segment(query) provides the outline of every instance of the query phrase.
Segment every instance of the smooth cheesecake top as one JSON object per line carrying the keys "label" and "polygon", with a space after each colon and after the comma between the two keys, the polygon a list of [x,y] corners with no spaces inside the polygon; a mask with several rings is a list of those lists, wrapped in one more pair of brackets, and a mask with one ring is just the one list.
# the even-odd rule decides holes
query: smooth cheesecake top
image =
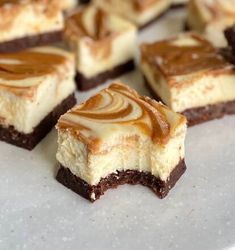
{"label": "smooth cheesecake top", "polygon": [[198,72],[203,71],[210,69],[218,69],[223,68],[229,65],[224,58],[220,55],[215,47],[211,43],[200,36],[189,33],[191,34],[186,34],[170,39],[152,43],[150,44],[142,44],[141,47],[142,61],[148,63],[159,70],[167,77],[185,75]]}
{"label": "smooth cheesecake top", "polygon": [[104,142],[106,137],[113,136],[126,136],[136,134],[138,137],[138,134],[151,138],[154,143],[164,144],[168,142],[172,132],[181,124],[186,122],[185,117],[170,110],[165,106],[147,97],[140,96],[136,91],[125,85],[120,83],[115,83],[106,88],[80,105],[77,106],[61,117],[57,125],[57,129],[61,131],[67,131],[87,144],[94,143],[98,145],[100,141]]}
{"label": "smooth cheesecake top", "polygon": [[43,79],[50,75],[55,74],[59,77],[60,74],[64,74],[62,73],[59,68],[62,65],[66,65],[67,62],[74,64],[73,56],[69,53],[63,50],[52,47],[40,47],[36,49],[31,49],[16,53],[8,54],[0,54],[0,89],[4,89],[16,95],[23,97],[32,97],[34,94],[34,92],[38,85],[43,82]]}

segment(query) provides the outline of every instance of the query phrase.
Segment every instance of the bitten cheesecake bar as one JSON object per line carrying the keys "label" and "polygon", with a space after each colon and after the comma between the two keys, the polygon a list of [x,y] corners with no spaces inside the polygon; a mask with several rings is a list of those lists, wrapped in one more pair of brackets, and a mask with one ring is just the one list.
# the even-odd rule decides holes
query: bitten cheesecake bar
{"label": "bitten cheesecake bar", "polygon": [[31,47],[48,44],[62,40],[62,31],[64,27],[64,23],[62,10],[57,0],[7,0],[5,1],[0,1],[0,53],[7,52],[12,52],[19,51]]}
{"label": "bitten cheesecake bar", "polygon": [[169,8],[171,4],[171,0],[132,0],[128,1],[124,0],[93,0],[94,3],[105,10],[110,13],[114,13],[120,15],[129,20],[139,27],[144,27],[162,15]]}
{"label": "bitten cheesecake bar", "polygon": [[46,135],[57,122],[59,116],[75,105],[75,101],[74,92],[75,88],[74,77],[74,59],[71,54],[62,50],[51,47],[40,47],[36,49],[31,49],[12,54],[0,54],[0,140],[31,150]]}
{"label": "bitten cheesecake bar", "polygon": [[77,72],[76,79],[77,85],[79,90],[86,90],[104,82],[108,79],[118,77],[118,76],[134,69],[134,54],[136,47],[136,30],[135,26],[119,17],[114,15],[111,15],[102,10],[91,5],[81,8],[81,10],[69,17],[66,23],[65,37],[69,45],[76,55],[76,66]]}
{"label": "bitten cheesecake bar", "polygon": [[190,0],[188,6],[187,22],[187,26],[190,30],[194,30],[201,33],[216,46],[221,47],[226,46],[226,41],[224,37],[223,32],[226,28],[234,24],[235,22],[235,0]]}
{"label": "bitten cheesecake bar", "polygon": [[58,144],[57,159],[60,165],[60,168],[57,175],[57,180],[80,195],[91,201],[97,200],[108,188],[115,188],[119,185],[127,183],[130,184],[141,184],[148,187],[157,195],[161,198],[165,197],[170,190],[184,172],[186,168],[184,161],[184,143],[186,131],[186,121],[185,117],[170,110],[165,106],[147,97],[142,97],[134,90],[120,83],[114,83],[108,88],[104,89],[84,103],[74,108],[61,117],[57,125],[58,135]]}
{"label": "bitten cheesecake bar", "polygon": [[174,38],[150,44],[143,44],[141,47],[141,67],[146,80],[147,85],[156,99],[161,100],[172,109],[177,112],[181,112],[187,117],[189,125],[192,125],[221,117],[226,114],[231,114],[235,113],[235,69],[233,65],[228,62],[222,57],[211,43],[200,36],[191,33],[184,34]]}

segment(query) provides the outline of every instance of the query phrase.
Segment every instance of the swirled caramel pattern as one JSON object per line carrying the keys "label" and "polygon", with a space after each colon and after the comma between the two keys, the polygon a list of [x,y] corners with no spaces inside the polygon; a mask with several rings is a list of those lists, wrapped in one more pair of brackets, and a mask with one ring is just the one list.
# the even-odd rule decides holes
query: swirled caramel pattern
{"label": "swirled caramel pattern", "polygon": [[[158,69],[166,76],[172,76],[183,75],[192,73],[203,70],[210,69],[215,69],[223,67],[228,64],[226,61],[208,41],[199,36],[192,34],[188,34],[177,38],[175,38],[150,44],[144,44],[141,46],[142,56],[142,60],[147,62],[152,65]],[[192,41],[192,45],[184,44],[183,40]],[[182,44],[179,43],[182,41]]]}
{"label": "swirled caramel pattern", "polygon": [[[135,9],[138,11],[142,11],[146,9],[151,7],[154,4],[160,1],[163,1],[161,0],[132,0],[134,8]],[[162,0],[165,1],[167,0]]]}
{"label": "swirled caramel pattern", "polygon": [[0,89],[6,89],[9,91],[14,92],[14,94],[22,96],[28,96],[33,95],[34,87],[41,83],[40,79],[58,70],[58,66],[64,64],[67,59],[65,55],[66,53],[58,49],[54,49],[50,50],[49,48],[42,48],[41,50],[39,49],[26,50],[18,53],[10,54],[0,54]]}
{"label": "swirled caramel pattern", "polygon": [[78,36],[79,37],[84,37],[84,36],[92,38],[94,40],[99,40],[106,37],[110,35],[111,33],[110,29],[108,27],[108,17],[106,12],[99,8],[97,8],[93,6],[88,6],[83,8],[69,17],[66,21],[66,32],[69,36],[74,35]]}
{"label": "swirled caramel pattern", "polygon": [[126,131],[126,135],[134,132],[132,131],[138,131],[143,134],[152,139],[153,143],[166,143],[169,138],[171,130],[171,125],[168,119],[167,112],[167,108],[161,104],[147,97],[142,97],[134,90],[120,83],[115,83],[108,88],[104,89],[84,103],[76,107],[61,117],[57,125],[57,129],[69,131],[73,134],[88,141],[92,139],[101,139],[108,135],[111,131],[112,136],[121,131]]}

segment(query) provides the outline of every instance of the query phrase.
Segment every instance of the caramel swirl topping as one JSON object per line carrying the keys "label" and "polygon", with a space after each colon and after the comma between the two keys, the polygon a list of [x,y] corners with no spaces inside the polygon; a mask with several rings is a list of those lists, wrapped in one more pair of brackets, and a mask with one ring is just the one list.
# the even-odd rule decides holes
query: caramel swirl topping
{"label": "caramel swirl topping", "polygon": [[215,69],[219,68],[228,64],[225,60],[209,42],[195,35],[185,36],[191,44],[184,44],[184,38],[182,38],[182,43],[177,44],[180,40],[175,39],[157,42],[152,44],[143,44],[141,48],[142,52],[142,59],[146,61],[150,64],[157,68],[166,76],[172,76],[183,75],[192,73],[203,70],[210,69]]}
{"label": "caramel swirl topping", "polygon": [[76,107],[66,114],[61,117],[56,127],[62,130],[68,130],[75,135],[81,136],[87,138],[88,142],[92,138],[98,139],[102,138],[108,134],[110,130],[113,131],[128,130],[131,132],[136,129],[147,136],[151,138],[154,143],[166,143],[170,137],[171,126],[165,113],[166,109],[163,105],[149,98],[139,96],[137,92],[123,84],[117,83],[112,85],[108,88],[104,89],[84,103]]}
{"label": "caramel swirl topping", "polygon": [[82,37],[86,36],[91,38],[94,40],[99,40],[108,36],[112,33],[111,32],[108,27],[108,23],[107,16],[106,12],[99,8],[94,8],[93,6],[89,6],[83,8],[79,11],[71,16],[66,20],[66,33],[70,32],[75,35]]}
{"label": "caramel swirl topping", "polygon": [[58,66],[64,63],[66,59],[62,54],[50,52],[45,50],[36,49],[38,50],[27,50],[20,52],[12,54],[0,54],[0,87],[5,88],[17,95],[24,96],[32,96],[34,92],[34,88],[41,82],[38,79],[54,72],[58,69]]}
{"label": "caramel swirl topping", "polygon": [[[150,7],[154,4],[159,1],[162,1],[160,0],[132,0],[134,8],[138,11],[142,11]],[[162,0],[164,1],[166,0]]]}

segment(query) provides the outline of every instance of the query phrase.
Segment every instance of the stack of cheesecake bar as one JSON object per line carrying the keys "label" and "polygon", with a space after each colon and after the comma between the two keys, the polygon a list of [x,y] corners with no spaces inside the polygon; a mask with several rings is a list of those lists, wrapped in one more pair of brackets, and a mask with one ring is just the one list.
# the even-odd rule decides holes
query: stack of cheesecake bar
{"label": "stack of cheesecake bar", "polygon": [[[56,156],[60,167],[56,178],[61,183],[91,201],[95,201],[108,189],[123,184],[141,184],[148,187],[160,198],[164,198],[186,170],[184,144],[187,127],[235,113],[235,28],[227,28],[235,22],[235,2],[200,0],[104,0],[82,1],[80,6],[77,0],[7,0],[0,3],[0,140],[31,150],[40,142],[55,125],[58,132],[58,148]],[[188,5],[186,23],[187,27],[192,31],[184,33],[182,24],[182,33],[177,36],[154,42],[137,45],[138,32],[165,13],[170,7]],[[87,101],[76,106],[75,88],[78,96],[83,92],[104,83],[109,79],[114,79],[132,70],[140,70],[146,87],[150,90],[150,97],[141,95],[123,83],[117,80],[91,97]],[[136,60],[137,49],[140,53],[140,61]],[[60,49],[62,43],[68,50]],[[226,45],[226,37],[230,46]]]}

